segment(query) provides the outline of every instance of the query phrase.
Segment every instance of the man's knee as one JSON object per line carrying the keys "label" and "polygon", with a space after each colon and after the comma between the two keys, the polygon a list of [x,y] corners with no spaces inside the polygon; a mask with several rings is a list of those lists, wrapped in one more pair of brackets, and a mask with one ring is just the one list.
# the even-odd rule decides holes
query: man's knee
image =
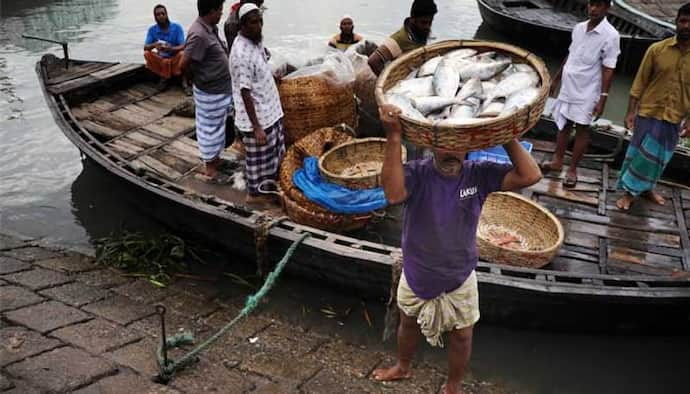
{"label": "man's knee", "polygon": [[401,309],[400,314],[400,324],[401,328],[406,329],[417,329],[418,327],[417,320],[416,322],[416,317],[412,316],[407,316]]}
{"label": "man's knee", "polygon": [[452,344],[460,346],[465,346],[463,345],[471,344],[473,336],[473,325],[465,328],[452,330],[449,334],[449,338]]}

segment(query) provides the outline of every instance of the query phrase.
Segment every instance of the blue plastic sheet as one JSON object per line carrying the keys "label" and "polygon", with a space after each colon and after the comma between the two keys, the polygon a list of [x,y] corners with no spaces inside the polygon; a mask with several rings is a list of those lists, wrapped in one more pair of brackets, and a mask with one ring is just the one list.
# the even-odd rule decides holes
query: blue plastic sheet
{"label": "blue plastic sheet", "polygon": [[387,207],[387,202],[382,188],[378,188],[358,190],[351,189],[335,184],[327,182],[322,178],[318,168],[318,159],[315,157],[309,157],[304,160],[303,168],[298,169],[293,176],[293,182],[305,195],[309,199],[315,202],[329,210],[336,213],[347,214],[354,214],[367,213]]}

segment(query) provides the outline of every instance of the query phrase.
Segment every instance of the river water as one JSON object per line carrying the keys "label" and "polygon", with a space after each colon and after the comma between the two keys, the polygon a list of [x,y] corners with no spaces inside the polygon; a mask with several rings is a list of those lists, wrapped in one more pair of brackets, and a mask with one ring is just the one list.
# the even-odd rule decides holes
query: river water
{"label": "river water", "polygon": [[[44,102],[34,70],[35,63],[46,51],[61,56],[61,49],[53,45],[22,39],[20,34],[31,34],[70,42],[70,55],[75,58],[130,62],[142,62],[142,46],[147,26],[153,23],[152,8],[157,0],[0,0],[0,231],[10,231],[81,249],[91,250],[91,240],[120,229],[157,231],[162,227],[130,203],[104,173],[81,161],[79,153],[57,128]],[[592,336],[512,330],[484,325],[477,329],[472,369],[476,377],[505,383],[521,392],[548,393],[618,393],[679,392],[686,387],[690,343],[689,338]],[[304,0],[298,2],[267,0],[264,34],[267,46],[276,54],[297,63],[322,52],[329,36],[337,31],[338,20],[344,14],[353,15],[357,32],[376,42],[398,29],[409,8],[409,1],[391,0],[368,1]],[[440,11],[435,21],[433,34],[437,39],[458,38],[478,38],[517,42],[538,53],[537,48],[514,37],[505,37],[482,25],[475,0],[438,0]],[[615,81],[605,116],[620,122],[624,112],[631,77],[618,75]],[[170,18],[188,27],[196,16],[195,2],[190,0],[167,0]],[[360,323],[333,326],[345,336],[361,341],[376,343],[380,331],[373,332]],[[347,302],[347,296],[329,293],[328,289],[301,290],[315,299]],[[443,352],[424,350],[422,358],[443,358]],[[544,56],[552,71],[558,66],[560,59]],[[293,281],[293,288],[305,288]]]}

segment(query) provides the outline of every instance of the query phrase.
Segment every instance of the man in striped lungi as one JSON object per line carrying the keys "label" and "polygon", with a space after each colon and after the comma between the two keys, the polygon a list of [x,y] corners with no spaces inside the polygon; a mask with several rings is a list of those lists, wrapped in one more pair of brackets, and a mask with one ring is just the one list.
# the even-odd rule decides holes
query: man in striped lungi
{"label": "man in striped lungi", "polygon": [[190,66],[193,76],[193,92],[196,109],[196,134],[201,158],[205,163],[205,179],[212,183],[224,184],[230,182],[230,177],[219,171],[222,160],[220,156],[225,147],[226,137],[226,121],[232,104],[231,85],[228,58],[228,51],[226,43],[219,37],[217,25],[221,19],[224,0],[198,0],[197,4],[199,16],[189,28],[187,40],[185,45],[183,66]]}
{"label": "man in striped lungi", "polygon": [[276,179],[281,158],[285,151],[283,123],[282,125],[283,112],[277,88],[272,71],[268,63],[267,53],[262,43],[262,34],[263,18],[260,10],[254,3],[245,3],[239,8],[240,32],[233,43],[230,58],[233,96],[235,104],[235,127],[241,133],[246,150],[247,203],[262,203],[270,201],[259,194],[259,186],[263,181]]}

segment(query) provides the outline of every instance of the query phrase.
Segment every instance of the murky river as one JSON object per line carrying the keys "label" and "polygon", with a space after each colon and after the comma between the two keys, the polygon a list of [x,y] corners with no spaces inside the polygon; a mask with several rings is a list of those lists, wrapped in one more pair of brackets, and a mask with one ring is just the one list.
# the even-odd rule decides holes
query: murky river
{"label": "murky river", "polygon": [[[90,240],[118,229],[145,230],[158,229],[159,225],[131,204],[101,170],[82,163],[78,152],[57,128],[44,102],[34,71],[34,64],[45,51],[61,55],[61,49],[49,44],[21,39],[23,33],[69,41],[71,56],[77,58],[132,62],[142,61],[142,47],[146,29],[152,22],[152,6],[159,1],[139,0],[0,0],[0,230],[12,231],[86,249],[90,249]],[[476,377],[506,383],[521,392],[550,393],[656,393],[685,392],[690,341],[686,338],[590,336],[518,331],[484,325],[477,330],[472,369]],[[336,31],[339,18],[345,13],[353,15],[357,31],[368,39],[378,41],[398,29],[409,8],[409,1],[391,0],[367,1],[304,0],[299,2],[268,0],[264,34],[268,48],[288,60],[299,61],[322,52],[328,37]],[[433,35],[438,39],[455,38],[476,38],[512,41],[482,26],[475,0],[439,0],[440,10],[435,22]],[[622,119],[631,76],[617,76],[605,116],[614,120]],[[353,301],[326,289],[306,290],[298,282],[290,279],[281,291],[302,292],[302,298],[316,302],[347,303]],[[380,334],[360,321],[333,326],[346,337],[375,344]],[[172,19],[188,27],[197,14],[192,0],[165,1]],[[445,353],[426,350],[423,358],[442,358]],[[557,68],[560,59],[545,57],[551,69]],[[323,324],[317,318],[311,324]]]}

